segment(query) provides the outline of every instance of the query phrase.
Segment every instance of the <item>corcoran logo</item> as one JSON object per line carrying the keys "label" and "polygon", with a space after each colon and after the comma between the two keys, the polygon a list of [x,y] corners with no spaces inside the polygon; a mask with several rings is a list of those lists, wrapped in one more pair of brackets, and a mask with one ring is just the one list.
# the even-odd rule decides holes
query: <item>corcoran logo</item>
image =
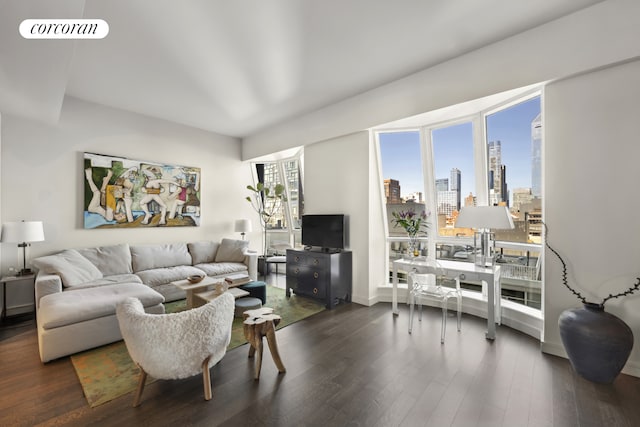
{"label": "corcoran logo", "polygon": [[100,19],[27,19],[22,21],[19,27],[19,31],[22,37],[28,39],[101,39],[107,36],[109,32],[109,27],[108,23]]}

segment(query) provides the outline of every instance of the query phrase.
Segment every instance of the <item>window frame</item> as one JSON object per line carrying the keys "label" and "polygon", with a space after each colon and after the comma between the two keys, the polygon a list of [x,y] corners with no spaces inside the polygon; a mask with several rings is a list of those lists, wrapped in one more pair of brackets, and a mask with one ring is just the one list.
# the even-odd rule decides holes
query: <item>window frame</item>
{"label": "window frame", "polygon": [[[286,162],[297,161],[299,186],[298,202],[303,201],[304,197],[303,163],[304,157],[303,148],[294,154],[287,157],[257,160],[250,163],[252,178],[254,186],[258,184],[259,180],[257,169],[257,164],[275,164],[279,181],[284,187],[284,193],[287,200],[282,202],[282,208],[287,226],[277,229],[267,229],[267,239],[270,240],[270,235],[282,235],[286,234],[286,241],[294,247],[295,236],[301,234],[301,228],[299,224],[295,224],[289,201],[291,200],[291,191],[286,174]],[[300,219],[304,212],[304,208],[299,209],[299,213]]]}
{"label": "window frame", "polygon": [[[486,117],[537,97],[540,97],[540,110],[542,115],[544,108],[543,87],[539,86],[469,114],[465,114],[416,126],[391,126],[372,129],[378,166],[378,184],[380,189],[382,214],[385,237],[388,243],[398,240],[389,236],[389,220],[385,203],[382,170],[382,162],[379,135],[383,133],[415,131],[419,131],[425,195],[425,205],[432,213],[437,212],[437,194],[435,186],[435,163],[433,146],[432,131],[469,122],[472,124],[475,185],[477,204],[481,206],[487,206],[489,202],[489,177],[487,129]],[[463,244],[473,245],[473,239],[469,237],[455,237],[439,236],[437,229],[437,215],[432,214],[429,218],[429,225],[428,254],[436,254],[436,244]],[[496,246],[506,248],[514,248],[524,251],[532,250],[538,252],[542,258],[544,252],[542,245],[529,243],[505,242],[498,241]],[[385,247],[385,259],[390,260],[390,247],[389,243]],[[543,307],[538,310],[522,305],[523,311],[537,310],[539,314]],[[541,299],[544,300],[544,285],[541,280]],[[544,154],[544,138],[543,136],[542,149]],[[542,197],[544,207],[544,193]]]}

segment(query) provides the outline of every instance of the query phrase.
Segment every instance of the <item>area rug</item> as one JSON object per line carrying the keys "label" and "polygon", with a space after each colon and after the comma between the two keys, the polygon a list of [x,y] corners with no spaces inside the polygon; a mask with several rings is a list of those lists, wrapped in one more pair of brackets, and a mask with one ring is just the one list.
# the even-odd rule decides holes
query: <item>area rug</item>
{"label": "area rug", "polygon": [[[71,360],[83,389],[84,394],[90,407],[95,407],[135,390],[137,386],[139,371],[129,356],[124,341],[114,343],[80,353],[71,356]],[[283,318],[277,328],[279,329],[324,310],[325,306],[317,301],[301,297],[293,296],[287,299],[284,290],[270,286],[267,289],[267,301],[266,306],[273,308],[275,312]],[[232,327],[232,337],[228,350],[232,349],[246,343],[243,332],[242,319],[235,318]],[[183,300],[165,304],[166,312],[176,312],[184,310],[187,306]],[[148,376],[147,384],[156,381]]]}

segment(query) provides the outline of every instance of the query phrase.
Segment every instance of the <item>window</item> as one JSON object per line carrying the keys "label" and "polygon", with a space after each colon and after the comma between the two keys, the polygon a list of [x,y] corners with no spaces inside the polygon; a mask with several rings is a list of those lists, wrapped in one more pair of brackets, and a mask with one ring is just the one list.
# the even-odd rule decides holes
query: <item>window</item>
{"label": "window", "polygon": [[508,205],[515,227],[513,230],[495,230],[496,241],[525,244],[514,247],[504,243],[500,250],[497,261],[501,265],[502,277],[503,298],[537,308],[541,307],[540,264],[540,249],[542,226],[541,157],[541,141],[542,129],[540,96],[536,96],[532,98],[503,106],[485,115],[487,144],[488,148],[489,184],[488,189],[491,204]]}
{"label": "window", "polygon": [[[276,185],[284,183],[279,172],[279,167],[278,163],[263,163],[264,171],[264,177],[263,181],[266,188],[274,189]],[[285,204],[281,202],[278,206],[273,216],[266,225],[268,229],[284,229],[288,227],[287,216],[285,212]],[[265,202],[268,207],[274,203],[268,199]]]}
{"label": "window", "polygon": [[489,178],[489,198],[492,205],[508,205],[514,221],[515,230],[496,230],[496,238],[503,241],[527,243],[540,243],[542,202],[541,185],[541,117],[540,96],[511,105],[485,115],[488,152]]}
{"label": "window", "polygon": [[281,160],[253,164],[254,181],[264,183],[265,187],[272,189],[278,184],[284,185],[285,190],[286,202],[280,204],[273,217],[267,225],[267,241],[266,248],[270,247],[272,242],[287,242],[293,246],[301,241],[301,217],[304,213],[304,199],[302,181],[302,155],[300,153],[293,157]]}
{"label": "window", "polygon": [[462,206],[476,205],[476,195],[474,156],[473,123],[469,121],[463,123],[430,130],[433,149],[433,160],[434,166],[437,224],[437,235],[455,237],[460,235],[460,230],[455,228],[455,221]]}
{"label": "window", "polygon": [[[388,233],[390,268],[392,260],[406,255],[405,231],[392,227],[389,222],[394,208],[407,208],[409,203],[417,203],[432,213],[428,244],[424,241],[420,252],[427,256],[433,250],[436,258],[463,261],[473,261],[473,239],[468,230],[455,228],[455,221],[460,208],[471,205],[508,205],[516,228],[512,230],[495,230],[498,253],[496,262],[501,264],[502,298],[540,309],[541,293],[540,263],[542,222],[541,159],[541,145],[542,127],[540,93],[532,93],[518,99],[492,105],[479,103],[474,113],[464,106],[465,115],[452,116],[443,122],[443,114],[433,114],[438,120],[436,124],[423,123],[414,130],[396,131],[380,129],[376,134],[379,146],[382,185],[385,193],[385,209]],[[480,291],[479,283],[463,283],[465,290]]]}
{"label": "window", "polygon": [[300,176],[301,176],[299,164],[300,163],[298,159],[294,159],[283,162],[286,187],[288,203],[291,217],[291,221],[294,229],[299,229],[301,226],[301,215],[304,210],[304,204],[302,188]]}
{"label": "window", "polygon": [[[393,212],[407,211],[411,210],[417,214],[428,211],[425,203],[424,192],[423,166],[421,159],[422,148],[421,150],[420,134],[419,130],[400,130],[402,131],[382,132],[377,135],[380,150],[386,215],[390,221]],[[407,250],[408,240],[406,232],[400,227],[387,222],[389,237],[394,237],[389,243],[389,250],[393,258],[399,258]],[[425,250],[426,246],[422,244],[418,250]]]}

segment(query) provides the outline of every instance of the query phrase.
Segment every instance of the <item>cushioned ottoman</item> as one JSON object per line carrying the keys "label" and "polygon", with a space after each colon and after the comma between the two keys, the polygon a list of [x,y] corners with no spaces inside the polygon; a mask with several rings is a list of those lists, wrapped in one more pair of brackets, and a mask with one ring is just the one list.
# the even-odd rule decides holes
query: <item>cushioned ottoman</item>
{"label": "cushioned ottoman", "polygon": [[262,304],[266,304],[266,283],[262,281],[252,281],[248,283],[238,287],[250,293],[249,297],[253,297],[261,299]]}
{"label": "cushioned ottoman", "polygon": [[164,313],[164,296],[145,285],[137,283],[123,283],[104,286],[72,290],[46,295],[40,299],[37,322],[40,353],[43,362],[116,341],[122,339],[115,312],[118,303],[128,297],[134,297],[140,300],[148,313]]}
{"label": "cushioned ottoman", "polygon": [[243,297],[245,298],[240,298],[235,301],[235,311],[234,316],[242,319],[244,311],[257,309],[262,307],[262,303],[261,303],[260,299],[252,297]]}

